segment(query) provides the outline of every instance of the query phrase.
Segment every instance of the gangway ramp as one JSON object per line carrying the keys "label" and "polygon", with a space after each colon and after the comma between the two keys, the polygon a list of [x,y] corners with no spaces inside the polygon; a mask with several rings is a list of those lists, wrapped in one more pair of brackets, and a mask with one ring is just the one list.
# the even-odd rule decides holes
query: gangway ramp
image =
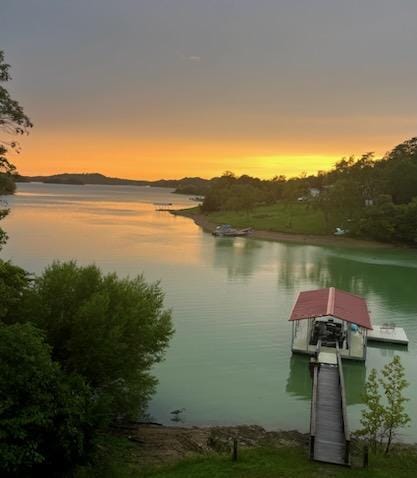
{"label": "gangway ramp", "polygon": [[348,428],[343,372],[339,350],[335,349],[335,354],[328,354],[318,353],[313,372],[313,390],[311,408],[310,433],[310,455],[312,460],[350,466],[350,436]]}

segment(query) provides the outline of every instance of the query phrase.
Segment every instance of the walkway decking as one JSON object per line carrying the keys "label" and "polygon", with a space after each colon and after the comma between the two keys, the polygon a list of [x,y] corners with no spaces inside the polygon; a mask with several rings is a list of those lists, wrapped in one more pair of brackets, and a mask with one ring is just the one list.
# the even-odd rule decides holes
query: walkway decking
{"label": "walkway decking", "polygon": [[343,378],[343,372],[339,353],[335,351],[331,363],[318,363],[314,368],[312,407],[311,405],[310,442],[310,454],[312,459],[323,462],[344,465],[349,465],[350,460],[349,455],[349,444],[350,440],[347,421],[345,397]]}

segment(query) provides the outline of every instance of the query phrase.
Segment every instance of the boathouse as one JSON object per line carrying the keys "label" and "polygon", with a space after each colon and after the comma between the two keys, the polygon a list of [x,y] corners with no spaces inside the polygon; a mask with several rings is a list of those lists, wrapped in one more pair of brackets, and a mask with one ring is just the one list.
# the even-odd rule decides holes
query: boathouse
{"label": "boathouse", "polygon": [[289,319],[292,323],[292,352],[315,355],[319,346],[321,352],[329,352],[334,353],[336,348],[338,348],[342,359],[365,360],[367,347],[367,332],[372,329],[371,322],[366,302],[362,297],[332,287],[322,289],[300,292]]}

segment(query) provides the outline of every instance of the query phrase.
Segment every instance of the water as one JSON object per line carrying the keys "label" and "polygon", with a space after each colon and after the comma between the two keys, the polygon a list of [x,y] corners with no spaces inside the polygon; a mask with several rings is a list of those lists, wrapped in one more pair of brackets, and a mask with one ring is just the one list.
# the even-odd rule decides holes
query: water
{"label": "water", "polygon": [[154,368],[159,381],[158,391],[150,405],[150,413],[159,422],[170,423],[172,409],[184,408],[184,425],[229,424],[259,424],[269,429],[297,429],[307,432],[311,386],[306,357],[291,357],[289,313],[299,290],[332,286],[358,293],[367,299],[373,323],[392,323],[405,328],[410,344],[407,350],[390,347],[369,347],[367,364],[349,363],[344,366],[351,429],[358,428],[363,384],[371,367],[379,369],[397,353],[401,356],[410,384],[406,394],[411,398],[408,408],[413,424],[401,435],[404,440],[417,441],[417,421],[415,415],[417,403],[417,252],[406,250],[353,249],[310,246],[245,239],[215,238],[205,233],[189,219],[155,211],[154,202],[172,202],[177,207],[192,206],[188,198],[172,194],[168,189],[118,186],[81,186],[20,184],[16,196],[7,199],[12,212],[1,224],[10,236],[9,242],[0,255],[37,274],[54,259],[76,259],[81,265],[94,262],[104,270],[132,276],[143,273],[149,281],[159,280],[166,293],[166,305],[172,309],[176,332],[163,363]]}

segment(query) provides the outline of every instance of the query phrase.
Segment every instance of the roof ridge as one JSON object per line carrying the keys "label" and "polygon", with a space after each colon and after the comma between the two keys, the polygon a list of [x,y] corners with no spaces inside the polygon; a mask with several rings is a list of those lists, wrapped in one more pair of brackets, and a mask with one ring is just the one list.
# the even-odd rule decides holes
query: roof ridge
{"label": "roof ridge", "polygon": [[326,314],[329,315],[334,315],[335,301],[335,288],[333,287],[328,288],[328,290],[329,294],[328,295],[327,307]]}

